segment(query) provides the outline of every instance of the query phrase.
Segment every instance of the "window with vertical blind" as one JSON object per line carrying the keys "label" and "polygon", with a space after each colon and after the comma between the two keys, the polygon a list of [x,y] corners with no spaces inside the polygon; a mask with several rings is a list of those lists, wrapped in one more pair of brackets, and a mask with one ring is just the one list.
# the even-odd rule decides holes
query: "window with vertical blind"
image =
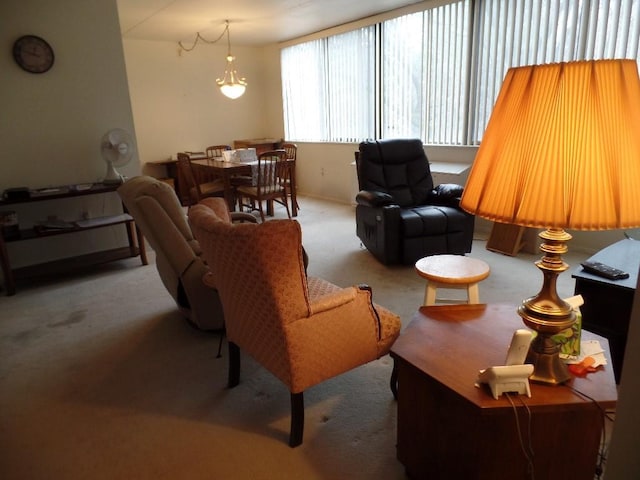
{"label": "window with vertical blind", "polygon": [[328,113],[326,107],[327,95],[325,55],[325,40],[317,40],[310,42],[306,42],[291,48],[283,49],[281,53],[281,70],[283,93],[284,125],[287,139],[318,141],[326,141],[327,123]]}
{"label": "window with vertical blind", "polygon": [[305,43],[283,50],[281,54],[285,130],[286,138],[298,141],[354,142],[370,136],[375,124],[375,25],[343,34]]}
{"label": "window with vertical blind", "polygon": [[412,14],[402,16],[342,34],[299,44],[281,50],[282,76],[286,138],[297,141],[357,142],[369,138],[420,137],[426,145],[477,145],[480,141],[507,68],[516,66],[587,59],[620,58],[640,59],[640,0],[460,0]]}
{"label": "window with vertical blind", "polygon": [[471,89],[473,96],[468,105],[470,116],[467,144],[474,145],[479,144],[506,71],[511,67],[535,64],[615,58],[628,58],[640,60],[639,42],[640,38],[640,2],[631,0],[493,0],[476,2],[476,22],[474,26],[474,60],[476,66],[471,73]]}

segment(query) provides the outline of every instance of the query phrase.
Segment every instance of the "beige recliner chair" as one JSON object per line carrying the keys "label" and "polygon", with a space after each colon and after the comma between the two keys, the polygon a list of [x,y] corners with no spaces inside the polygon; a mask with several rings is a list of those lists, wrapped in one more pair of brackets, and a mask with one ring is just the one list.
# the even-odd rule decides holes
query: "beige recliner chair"
{"label": "beige recliner chair", "polygon": [[[194,237],[187,221],[186,214],[174,191],[169,185],[149,176],[137,176],[128,180],[118,188],[118,193],[127,209],[156,254],[156,266],[163,284],[174,299],[180,310],[193,325],[203,330],[218,330],[224,328],[224,320],[222,307],[217,291],[204,285],[202,281],[203,276],[208,270],[197,241]],[[233,216],[247,221],[256,221],[254,216],[234,212]]]}
{"label": "beige recliner chair", "polygon": [[305,274],[301,227],[296,220],[275,220],[258,224],[231,225],[224,215],[224,199],[207,198],[190,208],[188,215],[194,234],[202,246],[203,254],[211,268],[211,275],[206,276],[206,282],[217,288],[224,307],[226,330],[229,343],[229,388],[238,384],[240,371],[240,350],[249,354],[290,389],[291,416],[290,447],[302,444],[304,420],[303,391],[310,387],[387,354],[399,334],[401,325],[399,317],[388,310],[373,303],[371,289],[364,285],[341,288],[324,280]]}

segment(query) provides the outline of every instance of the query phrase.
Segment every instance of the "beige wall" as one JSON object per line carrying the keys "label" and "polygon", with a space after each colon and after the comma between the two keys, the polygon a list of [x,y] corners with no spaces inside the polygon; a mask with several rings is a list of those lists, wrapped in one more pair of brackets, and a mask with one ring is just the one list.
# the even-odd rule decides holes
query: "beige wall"
{"label": "beige wall", "polygon": [[[115,0],[55,0],[3,0],[0,4],[0,36],[2,47],[0,58],[0,147],[0,190],[10,187],[23,186],[34,188],[63,184],[94,182],[102,178],[107,170],[100,153],[99,146],[102,135],[110,129],[119,127],[135,134]],[[64,235],[53,238],[11,243],[8,248],[14,267],[98,250],[123,241],[122,229],[109,228],[72,236]],[[95,216],[111,214],[119,205],[116,193],[105,196],[93,196],[71,201],[66,200],[10,207],[17,211],[21,226],[28,226],[51,215],[67,220],[77,220],[84,210]],[[35,34],[46,39],[55,50],[55,64],[49,72],[42,74],[29,74],[20,69],[12,60],[11,47],[16,38],[25,34]],[[137,155],[120,173],[134,176],[139,170]]]}
{"label": "beige wall", "polygon": [[[3,45],[0,66],[1,75],[0,102],[2,106],[0,137],[2,156],[0,163],[0,189],[22,185],[37,187],[55,184],[97,181],[105,172],[105,165],[100,155],[99,144],[102,135],[111,128],[120,127],[133,133],[133,122],[115,1],[88,0],[80,2],[71,0],[3,0],[0,4],[0,36]],[[56,55],[54,67],[45,74],[30,74],[23,71],[14,63],[11,54],[11,47],[15,39],[24,34],[33,34],[44,37],[53,47]],[[137,159],[124,168],[129,173],[137,172]]]}
{"label": "beige wall", "polygon": [[224,75],[226,51],[226,45],[212,45],[200,44],[190,52],[180,51],[177,43],[125,39],[123,43],[140,158],[142,163],[164,160],[179,151],[200,151],[213,144],[232,144],[234,139],[273,137],[282,138],[281,102],[278,94],[275,102],[271,101],[270,90],[279,91],[272,84],[273,75],[279,74],[279,56],[273,57],[277,50],[266,48],[232,47],[238,73],[246,78],[248,83],[246,93],[240,98],[232,100],[222,95],[214,80]]}

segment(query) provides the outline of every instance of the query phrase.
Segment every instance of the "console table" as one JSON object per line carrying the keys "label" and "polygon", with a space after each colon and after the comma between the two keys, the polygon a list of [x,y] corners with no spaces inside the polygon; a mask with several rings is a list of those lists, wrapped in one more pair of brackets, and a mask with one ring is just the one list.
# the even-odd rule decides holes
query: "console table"
{"label": "console table", "polygon": [[263,138],[261,139],[248,139],[234,140],[233,149],[250,148],[255,148],[257,155],[266,151],[278,149],[280,145],[283,141],[282,139]]}
{"label": "console table", "polygon": [[[119,214],[78,221],[70,223],[63,228],[49,228],[38,226],[27,228],[22,228],[13,235],[6,235],[0,234],[0,262],[4,278],[5,287],[8,295],[14,295],[16,290],[15,279],[19,278],[51,273],[88,265],[108,262],[126,258],[140,256],[143,265],[147,265],[147,260],[145,246],[142,234],[136,226],[132,216],[128,214],[123,205],[123,211]],[[129,242],[127,247],[117,248],[26,267],[16,269],[12,269],[6,243],[31,240],[64,234],[70,234],[93,229],[108,227],[114,225],[125,225]],[[0,199],[0,211],[8,206],[25,203],[48,201],[67,198],[110,193],[117,190],[120,184],[89,184],[81,186],[69,185],[33,191],[28,196],[12,199]]]}
{"label": "console table", "polygon": [[638,273],[640,266],[640,241],[629,239],[623,239],[603,249],[587,260],[600,262],[628,272],[630,278],[617,280],[611,280],[588,273],[579,264],[574,270],[572,276],[575,280],[575,294],[583,295],[584,303],[580,308],[582,315],[582,325],[587,329],[606,337],[609,341],[611,350],[614,372],[618,382],[621,374],[633,301],[638,279]]}
{"label": "console table", "polygon": [[[531,398],[521,395],[494,399],[486,385],[475,386],[478,370],[503,363],[513,331],[524,326],[513,304],[476,304],[472,305],[439,305],[420,308],[391,349],[397,374],[397,458],[405,466],[407,475],[415,479],[463,479],[510,480],[527,479],[527,460],[521,448],[515,417],[517,411],[523,440],[527,446],[531,440],[535,478],[550,480],[593,480],[603,425],[602,412],[593,402],[575,392],[566,385],[554,386],[531,383]],[[605,366],[584,378],[573,378],[567,384],[590,397],[604,409],[614,408],[617,401],[617,391],[611,366]],[[598,339],[609,359],[608,343],[605,338],[583,331],[583,339]]]}

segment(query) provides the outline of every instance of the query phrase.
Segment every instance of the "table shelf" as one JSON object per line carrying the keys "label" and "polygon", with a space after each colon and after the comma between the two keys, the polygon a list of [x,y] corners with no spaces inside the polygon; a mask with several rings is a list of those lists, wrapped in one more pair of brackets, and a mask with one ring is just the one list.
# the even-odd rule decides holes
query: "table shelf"
{"label": "table shelf", "polygon": [[100,217],[92,219],[75,222],[69,222],[69,227],[52,228],[37,225],[32,228],[25,229],[21,229],[17,235],[5,237],[4,241],[8,243],[53,236],[78,232],[133,222],[133,217],[128,214],[124,213],[122,214]]}
{"label": "table shelf", "polygon": [[[127,213],[126,209],[123,204],[122,213],[71,222],[68,222],[68,227],[57,228],[35,225],[34,227],[21,229],[14,234],[0,235],[0,262],[4,278],[5,287],[8,295],[12,295],[16,293],[15,279],[24,278],[51,274],[56,272],[63,271],[139,256],[144,266],[148,263],[142,234],[136,226],[133,217]],[[61,235],[76,233],[118,225],[125,225],[127,234],[129,246],[98,251],[93,253],[69,257],[49,262],[12,269],[7,248],[7,244],[15,242],[41,239]],[[32,191],[30,195],[20,198],[6,199],[0,200],[0,208],[4,206],[71,198],[89,195],[104,194],[117,191],[119,184],[88,184],[82,186],[72,185],[49,188],[45,190]]]}
{"label": "table shelf", "polygon": [[114,249],[105,250],[88,254],[56,260],[49,262],[18,268],[13,270],[13,275],[14,279],[19,279],[39,277],[44,277],[64,271],[76,270],[88,267],[139,256],[141,250],[137,247],[122,247]]}
{"label": "table shelf", "polygon": [[28,196],[21,196],[17,198],[6,198],[0,199],[0,207],[4,207],[9,205],[38,202],[66,198],[115,192],[120,184],[81,184],[79,185],[69,185],[54,187],[43,189],[38,189],[30,191]]}

